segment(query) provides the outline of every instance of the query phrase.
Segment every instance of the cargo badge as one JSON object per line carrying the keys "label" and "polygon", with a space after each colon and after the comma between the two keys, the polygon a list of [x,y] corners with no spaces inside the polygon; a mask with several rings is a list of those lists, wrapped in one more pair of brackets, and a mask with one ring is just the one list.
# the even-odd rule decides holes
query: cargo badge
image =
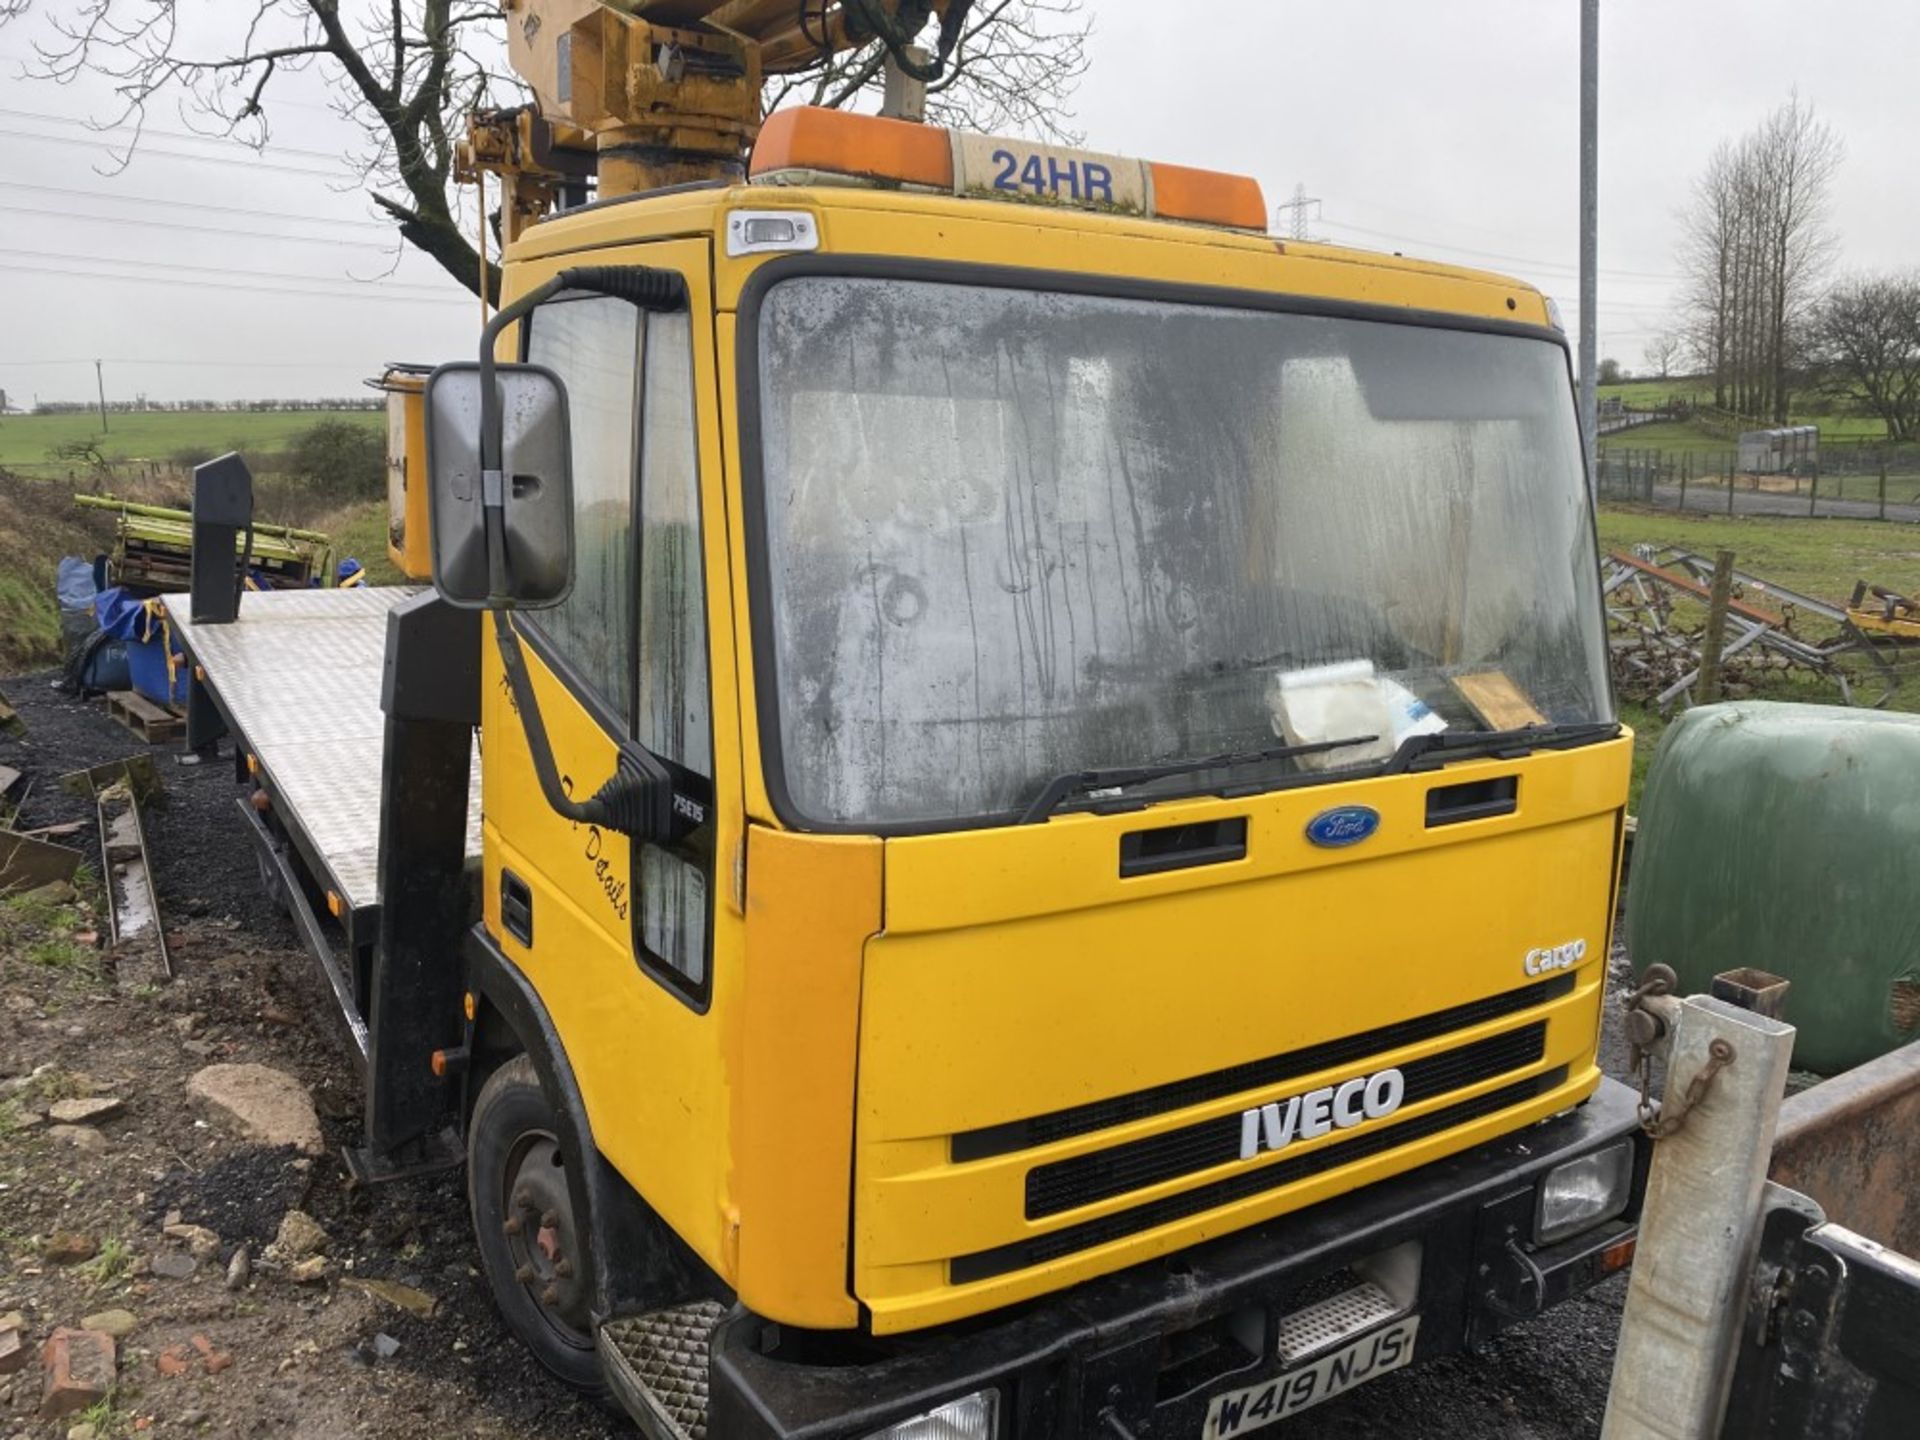
{"label": "cargo badge", "polygon": [[1379,813],[1370,807],[1357,805],[1333,808],[1319,813],[1306,826],[1306,836],[1313,844],[1325,848],[1340,848],[1365,841],[1377,831],[1380,821]]}

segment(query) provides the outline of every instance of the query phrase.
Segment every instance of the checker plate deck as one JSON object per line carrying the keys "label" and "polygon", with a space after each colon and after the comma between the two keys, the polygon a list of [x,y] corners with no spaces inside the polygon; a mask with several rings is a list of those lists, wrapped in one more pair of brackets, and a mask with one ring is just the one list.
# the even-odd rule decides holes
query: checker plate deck
{"label": "checker plate deck", "polygon": [[[269,591],[246,594],[234,623],[194,625],[187,595],[165,596],[169,623],[261,766],[281,807],[291,812],[330,872],[345,903],[357,910],[379,902],[377,859],[385,720],[380,701],[388,612],[421,587],[372,587],[341,590]],[[471,767],[466,844],[469,859],[480,856],[480,768],[477,750]]]}

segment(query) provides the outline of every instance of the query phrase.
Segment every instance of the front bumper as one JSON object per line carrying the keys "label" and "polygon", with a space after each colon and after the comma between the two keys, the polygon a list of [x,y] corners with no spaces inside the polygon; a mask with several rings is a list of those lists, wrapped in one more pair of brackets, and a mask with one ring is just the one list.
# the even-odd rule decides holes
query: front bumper
{"label": "front bumper", "polygon": [[[1080,1436],[1199,1437],[1214,1393],[1255,1384],[1282,1368],[1275,1357],[1278,1318],[1301,1306],[1303,1291],[1346,1267],[1418,1242],[1419,1265],[1406,1311],[1419,1317],[1416,1360],[1474,1348],[1502,1329],[1579,1293],[1626,1262],[1644,1188],[1648,1146],[1639,1135],[1635,1096],[1626,1086],[1605,1079],[1590,1101],[1571,1112],[1381,1184],[999,1315],[896,1339],[859,1357],[838,1353],[824,1336],[793,1336],[751,1314],[735,1313],[712,1337],[710,1434],[733,1440],[851,1440],[985,1387],[1000,1390],[999,1440],[1066,1440]],[[1632,1196],[1625,1216],[1549,1248],[1531,1247],[1535,1185],[1548,1169],[1624,1137],[1637,1144]],[[1257,1353],[1236,1337],[1264,1335]]]}

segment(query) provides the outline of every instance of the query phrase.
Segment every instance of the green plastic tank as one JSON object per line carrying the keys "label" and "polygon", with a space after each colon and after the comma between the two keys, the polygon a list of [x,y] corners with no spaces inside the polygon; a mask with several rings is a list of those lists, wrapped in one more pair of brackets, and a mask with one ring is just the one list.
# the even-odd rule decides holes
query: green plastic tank
{"label": "green plastic tank", "polygon": [[1746,702],[1693,708],[1667,730],[1642,795],[1626,907],[1626,938],[1635,969],[1663,961],[1678,973],[1683,993],[1706,993],[1715,973],[1746,965],[1790,979],[1785,1018],[1797,1028],[1795,1066],[1827,1075],[1854,1067],[1920,1035],[1920,716],[1811,705]]}

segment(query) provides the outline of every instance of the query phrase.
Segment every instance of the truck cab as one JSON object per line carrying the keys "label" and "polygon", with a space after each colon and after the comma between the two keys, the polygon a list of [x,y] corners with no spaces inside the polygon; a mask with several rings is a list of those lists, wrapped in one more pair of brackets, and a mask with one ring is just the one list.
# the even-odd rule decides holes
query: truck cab
{"label": "truck cab", "polygon": [[[754,1342],[754,1363],[842,1339],[853,1353],[1064,1294],[1439,1165],[1591,1100],[1631,744],[1614,722],[1589,502],[1563,336],[1538,292],[1496,276],[1273,239],[1236,178],[1142,166],[1151,214],[1074,205],[1130,163],[998,141],[983,165],[942,130],[804,110],[768,122],[748,182],[594,204],[532,228],[507,255],[507,301],[579,267],[639,267],[671,278],[669,305],[562,287],[504,331],[498,358],[545,368],[564,388],[571,455],[572,585],[562,601],[507,618],[546,733],[532,737],[500,646],[483,646],[483,959],[537,1002],[600,1155]],[[640,836],[563,815],[529,781],[545,743],[570,797],[594,791],[637,748],[668,775],[672,821]],[[1616,1114],[1582,1262],[1623,1237],[1638,1156]],[[520,1288],[584,1348],[606,1315],[539,1263]],[[477,983],[476,1072],[525,1044]],[[1402,1313],[1438,1256],[1399,1254]],[[511,1160],[488,1184],[508,1198],[525,1182]]]}

